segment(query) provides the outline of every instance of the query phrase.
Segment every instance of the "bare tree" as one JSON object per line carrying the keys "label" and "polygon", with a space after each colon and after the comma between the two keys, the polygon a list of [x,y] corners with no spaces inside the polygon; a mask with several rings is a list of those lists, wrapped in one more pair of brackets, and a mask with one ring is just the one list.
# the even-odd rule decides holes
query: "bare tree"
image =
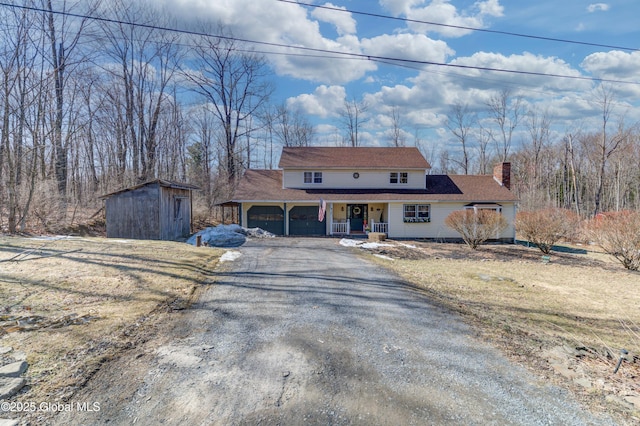
{"label": "bare tree", "polygon": [[469,174],[470,165],[469,146],[469,140],[473,130],[473,126],[477,123],[477,119],[476,115],[470,112],[467,104],[455,103],[451,108],[446,122],[446,126],[461,144],[462,150],[462,159],[456,162],[460,165],[465,175]]}
{"label": "bare tree", "polygon": [[275,114],[271,115],[272,119],[271,123],[273,133],[276,138],[282,145],[287,147],[294,146],[310,146],[313,139],[314,133],[314,127],[302,114],[299,110],[291,111],[284,103],[275,107]]}
{"label": "bare tree", "polygon": [[[563,139],[565,155],[563,180],[567,202],[572,203],[574,206],[576,214],[580,217],[581,211],[581,201],[580,192],[578,188],[578,176],[576,164],[576,155],[574,145],[575,136],[571,133],[567,133]],[[569,208],[568,204],[566,207]]]}
{"label": "bare tree", "polygon": [[611,156],[626,143],[629,137],[630,129],[625,128],[624,124],[624,120],[620,117],[616,131],[612,133],[608,132],[614,104],[613,93],[611,87],[600,86],[596,96],[595,103],[599,106],[602,120],[602,126],[599,138],[595,139],[598,165],[597,174],[597,185],[596,189],[593,216],[599,214],[604,187],[605,175],[608,161]]}
{"label": "bare tree", "polygon": [[217,125],[214,114],[209,111],[206,106],[201,106],[194,109],[191,113],[194,128],[193,143],[188,146],[188,161],[190,169],[190,174],[192,181],[202,188],[205,198],[207,208],[211,209],[214,203],[212,183],[213,175],[215,146],[218,132]]}
{"label": "bare tree", "polygon": [[344,103],[343,108],[340,112],[341,121],[345,131],[348,142],[352,147],[360,146],[359,137],[361,126],[369,120],[365,116],[369,106],[364,100],[359,102],[354,99],[350,100],[345,100]]}
{"label": "bare tree", "polygon": [[489,115],[497,127],[497,136],[493,131],[491,134],[497,146],[497,150],[501,161],[507,161],[511,150],[513,133],[519,124],[524,112],[524,108],[521,97],[512,98],[510,89],[503,89],[497,94],[491,97],[487,104],[489,111]]}
{"label": "bare tree", "polygon": [[29,122],[32,109],[37,102],[42,91],[42,80],[37,73],[38,66],[43,67],[34,44],[42,33],[37,30],[35,16],[32,12],[25,9],[9,9],[0,14],[0,70],[1,76],[0,105],[0,219],[6,207],[8,232],[16,233],[18,224],[22,227],[30,208],[36,176],[37,153],[33,144],[30,148],[28,134],[33,125]]}
{"label": "bare tree", "polygon": [[[65,1],[58,4],[58,8],[54,11],[51,0],[43,0],[46,13],[45,31],[48,37],[50,52],[48,59],[51,65],[54,84],[55,116],[53,123],[53,146],[55,154],[55,175],[59,193],[65,198],[67,189],[68,161],[68,148],[64,142],[63,135],[63,125],[65,110],[65,89],[69,74],[73,72],[75,67],[83,63],[87,57],[80,50],[80,40],[89,22],[89,18],[73,19],[67,14],[57,12],[75,12],[82,7],[86,16],[96,7],[90,4],[85,10],[86,2],[78,2],[70,5]],[[77,53],[77,57],[73,56]]]}
{"label": "bare tree", "polygon": [[[107,22],[102,25],[104,37],[103,44],[106,48],[106,53],[118,63],[119,67],[114,69],[111,65],[105,68],[117,79],[119,92],[116,107],[123,110],[123,140],[121,157],[130,149],[132,170],[137,179],[143,181],[153,178],[157,173],[157,152],[160,139],[158,130],[165,105],[170,109],[172,102],[168,92],[182,56],[179,52],[176,35],[158,30],[151,26],[166,19],[164,15],[142,4],[117,0],[108,3],[108,9],[105,14],[118,18],[118,23]],[[150,26],[133,26],[125,22],[134,22]]]}
{"label": "bare tree", "polygon": [[394,106],[391,111],[392,126],[391,131],[391,142],[392,146],[399,147],[405,147],[406,143],[402,129],[402,119],[399,107]]}
{"label": "bare tree", "polygon": [[527,116],[527,127],[530,137],[530,142],[524,144],[530,148],[531,155],[533,180],[537,183],[541,173],[541,156],[543,151],[548,145],[550,141],[550,137],[551,121],[547,111],[540,113],[536,110],[531,110]]}
{"label": "bare tree", "polygon": [[489,170],[490,166],[490,153],[489,142],[493,139],[492,135],[491,130],[480,126],[476,134],[478,157],[478,174],[487,174]]}
{"label": "bare tree", "polygon": [[241,141],[253,128],[249,123],[253,115],[257,113],[268,100],[273,88],[266,78],[268,73],[265,59],[257,54],[243,51],[238,44],[221,26],[217,33],[226,37],[207,37],[196,40],[194,70],[183,70],[184,75],[192,84],[192,89],[210,104],[223,132],[222,142],[225,159],[225,171],[230,182],[234,182],[238,176],[242,165]]}

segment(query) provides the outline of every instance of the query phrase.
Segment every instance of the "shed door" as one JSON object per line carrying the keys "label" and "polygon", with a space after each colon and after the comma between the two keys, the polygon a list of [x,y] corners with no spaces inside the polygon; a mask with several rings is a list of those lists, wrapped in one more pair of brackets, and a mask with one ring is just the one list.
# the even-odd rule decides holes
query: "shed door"
{"label": "shed door", "polygon": [[282,208],[278,206],[253,206],[248,210],[247,219],[248,228],[255,228],[257,227],[277,235],[284,235],[284,212]]}
{"label": "shed door", "polygon": [[318,206],[297,206],[292,208],[289,214],[289,235],[326,235],[326,218],[321,222],[318,221]]}
{"label": "shed door", "polygon": [[174,196],[173,219],[173,238],[188,236],[190,232],[190,210],[189,197]]}

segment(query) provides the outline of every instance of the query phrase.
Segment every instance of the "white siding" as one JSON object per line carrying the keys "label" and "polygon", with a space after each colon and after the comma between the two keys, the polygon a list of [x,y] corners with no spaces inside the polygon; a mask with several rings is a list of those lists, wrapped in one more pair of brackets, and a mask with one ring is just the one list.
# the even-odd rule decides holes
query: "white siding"
{"label": "white siding", "polygon": [[[389,206],[389,238],[409,238],[450,239],[461,238],[458,233],[445,225],[445,218],[453,211],[463,209],[466,203],[436,203],[414,202],[405,202],[401,203],[391,203]],[[427,223],[403,223],[404,204],[430,204],[431,222]],[[515,239],[514,221],[515,215],[515,205],[512,203],[502,203],[502,213],[509,224],[509,226],[501,233],[500,238],[507,239]]]}
{"label": "white siding", "polygon": [[[374,219],[379,222],[379,214],[383,211],[384,221],[389,223],[389,230],[388,234],[390,238],[402,238],[455,239],[460,238],[459,234],[445,225],[444,220],[452,211],[464,209],[467,202],[447,203],[416,201],[399,202],[389,203],[387,210],[384,203],[374,203],[363,201],[356,203],[367,204],[374,209],[375,213],[369,213],[375,215]],[[429,204],[431,221],[427,223],[403,223],[404,204]],[[509,224],[499,237],[506,239],[515,239],[514,219],[516,211],[514,203],[500,203],[502,207],[502,213]],[[346,220],[346,203],[327,203],[326,222],[327,234],[331,233],[329,228],[331,220]],[[284,203],[271,202],[273,203],[242,203],[242,221],[241,226],[247,227],[247,212],[252,206],[277,205],[284,209]],[[288,219],[290,210],[296,205],[317,205],[317,203],[286,203],[285,234],[289,234]],[[345,207],[344,212],[341,207]],[[377,210],[378,206],[381,210]]]}
{"label": "white siding", "polygon": [[[306,169],[304,170],[287,170],[283,171],[283,187],[288,188],[338,188],[351,189],[355,188],[366,189],[400,188],[411,189],[424,189],[426,170],[394,170],[394,172],[408,172],[408,182],[405,184],[390,184],[390,170],[334,170],[312,169]],[[304,171],[313,172],[322,172],[323,176],[323,180],[322,184],[304,184]],[[354,173],[358,173],[359,177],[357,179],[353,177]]]}

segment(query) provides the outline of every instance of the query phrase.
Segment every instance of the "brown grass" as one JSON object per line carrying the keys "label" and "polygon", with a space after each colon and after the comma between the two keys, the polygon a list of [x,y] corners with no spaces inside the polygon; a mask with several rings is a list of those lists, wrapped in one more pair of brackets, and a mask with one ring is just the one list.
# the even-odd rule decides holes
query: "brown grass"
{"label": "brown grass", "polygon": [[[487,245],[474,252],[463,245],[410,242],[418,248],[408,248],[401,245],[380,248],[378,253],[394,259],[393,261],[377,258],[377,262],[395,270],[404,278],[425,290],[435,301],[461,314],[476,326],[487,340],[491,341],[519,362],[537,370],[541,375],[561,382],[567,378],[556,375],[545,355],[550,350],[561,347],[570,348],[567,363],[590,380],[594,387],[577,390],[597,396],[602,400],[609,394],[623,398],[630,395],[640,396],[640,273],[625,270],[613,259],[605,254],[579,249],[582,254],[553,252],[549,263],[543,263],[539,249],[513,245]],[[622,347],[631,353],[618,374],[613,373]],[[635,420],[639,420],[640,408],[631,408]],[[578,358],[573,351],[577,348],[585,348]],[[571,379],[567,386],[575,387]]]}
{"label": "brown grass", "polygon": [[30,388],[27,395],[32,400],[52,401],[66,399],[95,372],[100,365],[125,349],[133,347],[153,331],[154,324],[169,312],[186,307],[197,287],[206,281],[221,252],[215,249],[198,249],[183,243],[88,238],[38,239],[0,237],[0,346],[11,346],[16,351],[24,352],[30,365],[27,375]]}

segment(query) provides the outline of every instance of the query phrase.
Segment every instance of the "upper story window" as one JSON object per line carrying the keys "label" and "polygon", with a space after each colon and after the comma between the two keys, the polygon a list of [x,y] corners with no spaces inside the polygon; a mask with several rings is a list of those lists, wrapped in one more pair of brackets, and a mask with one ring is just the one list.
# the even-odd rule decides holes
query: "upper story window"
{"label": "upper story window", "polygon": [[322,183],[322,172],[304,172],[304,183],[306,184],[310,184],[315,183],[313,184],[318,184]]}
{"label": "upper story window", "polygon": [[393,184],[407,184],[408,182],[408,173],[406,172],[390,172],[390,183]]}

